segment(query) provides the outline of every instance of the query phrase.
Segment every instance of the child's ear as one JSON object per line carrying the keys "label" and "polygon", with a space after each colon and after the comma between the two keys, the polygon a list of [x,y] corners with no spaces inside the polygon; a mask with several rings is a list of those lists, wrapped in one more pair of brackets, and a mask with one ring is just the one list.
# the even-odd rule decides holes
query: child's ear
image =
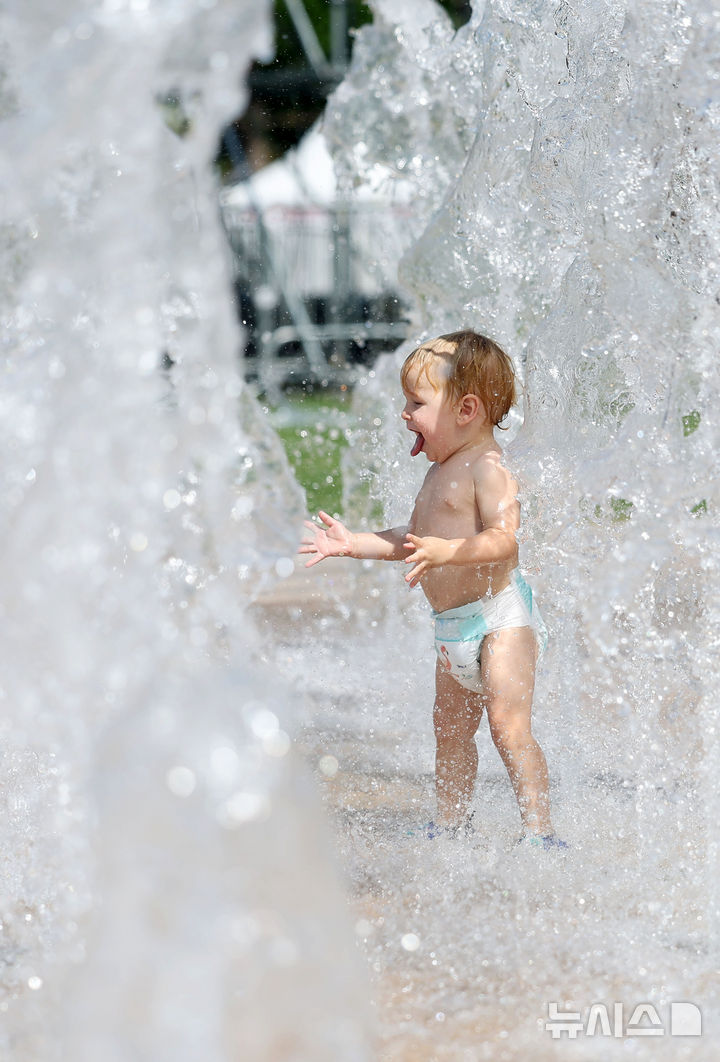
{"label": "child's ear", "polygon": [[477,417],[484,418],[485,414],[484,406],[479,397],[473,394],[466,394],[460,400],[458,404],[458,418],[461,424],[469,423]]}

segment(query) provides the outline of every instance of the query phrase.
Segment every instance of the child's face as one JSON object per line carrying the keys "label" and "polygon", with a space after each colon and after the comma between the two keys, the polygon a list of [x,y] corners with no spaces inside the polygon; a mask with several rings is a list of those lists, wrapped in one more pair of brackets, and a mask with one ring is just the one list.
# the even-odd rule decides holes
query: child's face
{"label": "child's face", "polygon": [[442,462],[453,453],[457,442],[457,419],[453,408],[447,396],[442,374],[442,367],[435,363],[427,372],[410,369],[403,390],[406,400],[402,416],[409,430],[415,433],[416,438],[410,454],[414,457],[423,452],[430,462]]}

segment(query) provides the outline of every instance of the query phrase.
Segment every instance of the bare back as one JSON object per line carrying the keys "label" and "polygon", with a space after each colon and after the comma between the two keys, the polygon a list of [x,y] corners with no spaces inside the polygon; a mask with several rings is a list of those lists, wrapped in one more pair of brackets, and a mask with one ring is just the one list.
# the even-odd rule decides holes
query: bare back
{"label": "bare back", "polygon": [[[434,463],[429,469],[416,499],[409,527],[411,533],[418,536],[432,536],[446,539],[469,538],[491,527],[500,528],[515,535],[520,525],[520,507],[517,498],[517,484],[502,463],[500,448],[495,444],[490,448],[477,448],[459,451],[441,463]],[[432,608],[441,611],[460,606],[504,589],[518,560],[516,547],[514,554],[508,561],[474,566],[449,565],[433,568],[422,577],[421,585]]]}

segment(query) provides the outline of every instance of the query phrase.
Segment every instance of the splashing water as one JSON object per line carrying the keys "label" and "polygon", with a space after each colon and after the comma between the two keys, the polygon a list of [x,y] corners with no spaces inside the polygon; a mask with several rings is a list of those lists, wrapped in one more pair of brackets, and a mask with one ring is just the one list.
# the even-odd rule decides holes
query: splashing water
{"label": "splashing water", "polygon": [[[581,1035],[571,1049],[580,1057],[606,1058],[632,1047],[634,1056],[711,1058],[717,1051],[718,873],[718,524],[717,432],[720,238],[718,162],[720,15],[703,2],[476,2],[471,21],[455,34],[435,4],[373,0],[374,24],[358,33],[351,70],[328,105],[324,128],[348,190],[382,164],[416,185],[417,229],[407,232],[400,272],[413,303],[415,338],[470,325],[493,334],[512,353],[525,384],[524,424],[508,447],[508,460],[520,478],[526,523],[520,560],[531,575],[551,628],[552,648],[539,676],[534,715],[553,778],[556,824],[574,848],[562,868],[525,863],[501,848],[514,813],[494,786],[496,763],[481,751],[480,817],[485,856],[398,852],[376,841],[364,868],[382,883],[381,921],[372,921],[367,949],[392,997],[384,1035],[398,1058],[550,1057],[559,1046],[542,1027],[549,1001],[586,1016],[592,1003],[624,1004],[624,1037]],[[366,430],[358,432],[346,471],[353,505],[367,493],[367,467],[389,524],[406,518],[421,470],[409,466],[397,421],[398,371],[405,349],[380,361],[355,400]],[[407,646],[402,670],[420,668],[418,638],[431,652],[427,622],[402,611],[389,620],[384,643]],[[428,725],[431,676],[424,671],[385,688],[426,707],[400,717],[411,732]],[[427,766],[429,749],[369,702],[364,712],[399,737],[396,758]],[[690,999],[704,1012],[702,1040],[670,1036],[669,1007]],[[625,1031],[633,1006],[644,1001],[653,1003],[666,1032],[649,1040]],[[411,927],[418,941],[409,959],[396,944]],[[402,593],[388,575],[382,592]]]}
{"label": "splashing water", "polygon": [[363,995],[344,941],[351,939],[331,852],[311,790],[290,748],[290,694],[260,665],[260,644],[245,607],[294,551],[304,503],[280,448],[236,374],[238,338],[228,296],[229,278],[210,164],[221,122],[237,111],[237,75],[270,47],[267,4],[221,0],[34,0],[2,7],[1,123],[3,383],[1,403],[3,548],[0,883],[0,1055],[9,1062],[142,1059],[367,1058]]}
{"label": "splashing water", "polygon": [[[259,4],[182,0],[33,3],[4,6],[1,101],[3,218],[3,566],[2,771],[2,1055],[10,1060],[306,1058],[367,1058],[363,1002],[346,942],[345,914],[313,798],[288,749],[289,698],[276,683],[279,666],[302,684],[306,743],[316,752],[344,828],[339,839],[360,916],[355,928],[374,972],[383,1057],[411,1060],[554,1058],[565,1045],[544,1029],[550,1001],[585,1018],[591,1003],[622,1004],[624,1037],[580,1034],[569,1049],[578,1057],[715,1057],[718,908],[716,446],[717,220],[718,16],[698,2],[481,3],[457,34],[432,0],[374,0],[375,23],[359,32],[349,76],[332,99],[325,124],[347,189],[379,162],[416,186],[416,220],[405,232],[401,275],[414,304],[416,337],[468,323],[489,330],[509,348],[526,383],[525,421],[507,452],[522,481],[527,534],[522,551],[554,635],[536,690],[536,731],[551,764],[557,826],[574,847],[561,864],[512,850],[516,812],[493,750],[481,739],[476,846],[425,845],[406,835],[430,805],[432,651],[426,612],[391,570],[366,566],[343,607],[314,621],[308,610],[258,637],[244,606],[293,547],[302,504],[276,441],[266,430],[232,369],[236,341],[207,163],[221,119],[237,109],[233,74],[268,44]],[[418,477],[397,424],[398,355],[384,359],[355,396],[363,422],[345,468],[354,506],[382,501],[390,523],[406,516]],[[669,1006],[686,999],[703,1010],[703,1038],[670,1036]],[[655,1006],[665,1035],[632,1037],[625,1027],[639,1002]],[[276,665],[270,680],[258,665],[261,654]]]}

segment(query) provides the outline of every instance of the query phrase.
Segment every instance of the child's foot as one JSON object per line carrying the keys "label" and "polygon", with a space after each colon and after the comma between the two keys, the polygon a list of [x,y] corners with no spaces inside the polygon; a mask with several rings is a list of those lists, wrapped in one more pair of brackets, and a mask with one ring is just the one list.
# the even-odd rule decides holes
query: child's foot
{"label": "child's foot", "polygon": [[433,820],[420,826],[406,830],[406,836],[411,837],[421,837],[425,839],[432,840],[446,836],[453,836],[451,829],[437,824]]}
{"label": "child's foot", "polygon": [[451,826],[443,826],[431,821],[420,827],[414,828],[406,831],[406,836],[421,836],[427,839],[432,840],[441,837],[445,837],[455,839],[462,837],[471,837],[474,832],[474,828],[472,824],[472,820],[474,816],[474,811],[462,823]]}
{"label": "child's foot", "polygon": [[553,849],[568,850],[570,846],[567,842],[563,841],[554,834],[540,835],[525,833],[520,837],[516,843],[516,847],[520,845],[530,845],[541,848],[546,851]]}

